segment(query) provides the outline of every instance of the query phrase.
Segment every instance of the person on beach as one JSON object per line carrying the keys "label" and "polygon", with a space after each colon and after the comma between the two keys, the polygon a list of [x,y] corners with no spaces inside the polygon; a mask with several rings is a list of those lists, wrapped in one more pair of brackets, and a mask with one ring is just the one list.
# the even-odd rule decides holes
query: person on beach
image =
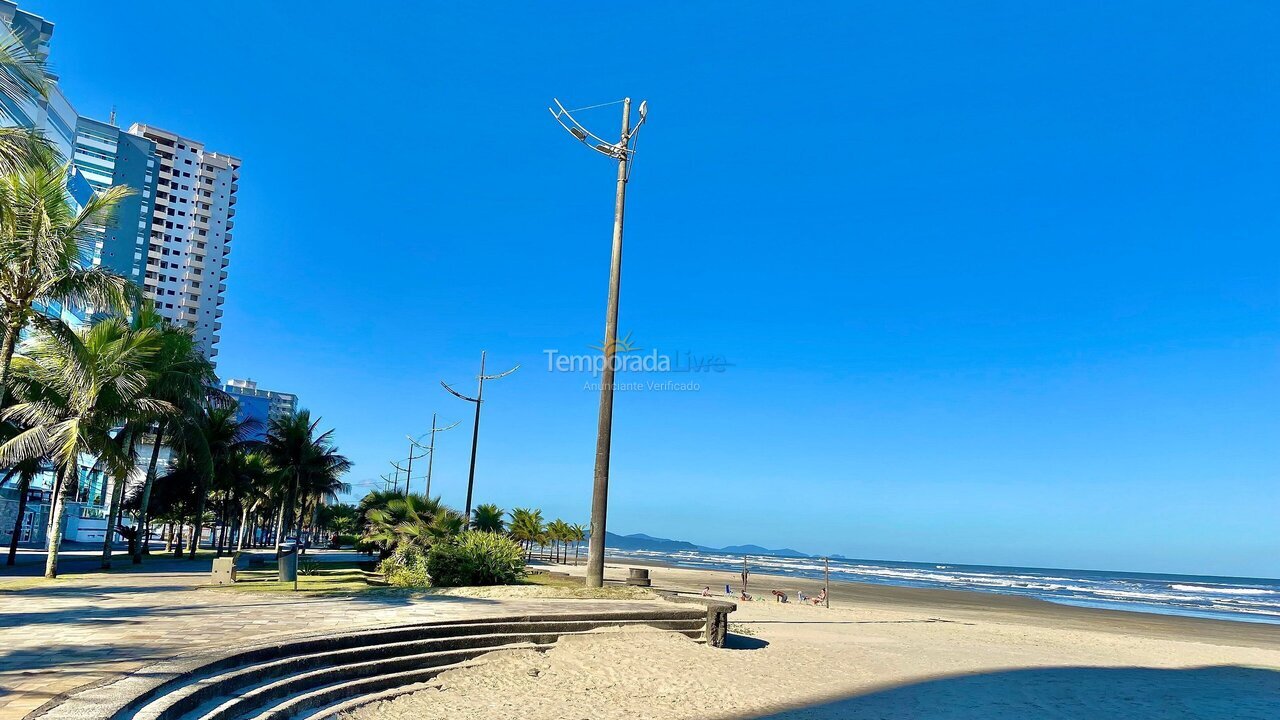
{"label": "person on beach", "polygon": [[806,596],[802,590],[797,590],[798,602],[802,603],[806,601]]}
{"label": "person on beach", "polygon": [[753,600],[752,596],[747,593],[745,589],[742,589],[740,596],[740,601],[748,602]]}
{"label": "person on beach", "polygon": [[825,586],[821,593],[817,596],[811,599],[814,605],[818,605],[822,604],[827,598],[827,591]]}
{"label": "person on beach", "polygon": [[788,598],[787,594],[777,589],[771,591],[777,602],[782,603],[788,603]]}
{"label": "person on beach", "polygon": [[709,586],[705,586],[703,591],[702,593],[702,597],[711,597],[711,592]]}

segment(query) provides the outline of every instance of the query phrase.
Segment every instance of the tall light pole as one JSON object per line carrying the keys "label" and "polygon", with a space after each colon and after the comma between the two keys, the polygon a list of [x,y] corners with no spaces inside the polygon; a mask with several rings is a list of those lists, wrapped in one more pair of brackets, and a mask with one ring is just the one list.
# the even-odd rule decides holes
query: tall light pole
{"label": "tall light pole", "polygon": [[428,471],[426,477],[425,493],[427,498],[430,499],[430,492],[434,454],[434,440],[436,434],[453,428],[460,424],[460,421],[456,422],[451,425],[443,427],[437,427],[437,413],[433,413],[432,427],[429,432],[430,440],[428,446],[423,446],[420,442],[422,435],[416,440],[410,437],[409,439],[413,446],[425,450],[428,458]]}
{"label": "tall light pole", "polygon": [[395,472],[393,482],[393,491],[397,493],[399,492],[398,486],[399,474],[401,469],[393,460],[388,462],[395,468]]}
{"label": "tall light pole", "polygon": [[647,118],[647,101],[642,101],[639,108],[639,121],[634,128],[630,126],[631,100],[624,97],[622,104],[621,134],[618,143],[609,143],[590,132],[570,114],[558,100],[553,100],[558,109],[551,109],[552,116],[575,138],[618,163],[609,286],[603,347],[604,359],[598,420],[586,582],[587,587],[603,587],[605,541],[614,390],[614,366],[616,349],[626,185],[635,151],[637,133]]}
{"label": "tall light pole", "polygon": [[406,473],[406,487],[405,494],[408,495],[412,492],[410,487],[411,479],[412,462],[416,459],[420,459],[428,454],[425,452],[420,455],[414,455],[414,450],[415,446],[419,447],[412,437],[405,435],[409,442],[408,455]]}
{"label": "tall light pole", "polygon": [[480,369],[478,376],[478,389],[476,397],[472,398],[459,393],[442,380],[441,386],[455,396],[466,401],[474,403],[475,407],[474,423],[464,520],[464,528],[469,528],[471,521],[471,511],[478,441],[478,434],[481,406],[483,399],[483,388],[486,380],[494,380],[507,376],[519,369],[519,364],[509,370],[495,375],[485,375],[485,369],[486,351],[482,351]]}
{"label": "tall light pole", "polygon": [[[395,468],[396,472],[394,489],[396,493],[399,493],[398,482],[399,472],[407,469],[402,467],[394,461],[390,461],[390,464]],[[408,487],[408,476],[406,472],[406,486],[405,495],[408,495],[409,490]]]}

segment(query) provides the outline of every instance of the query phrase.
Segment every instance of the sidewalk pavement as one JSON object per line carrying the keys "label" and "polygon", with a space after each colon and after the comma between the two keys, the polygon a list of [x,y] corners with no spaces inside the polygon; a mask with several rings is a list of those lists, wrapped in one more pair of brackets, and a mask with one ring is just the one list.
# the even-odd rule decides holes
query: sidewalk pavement
{"label": "sidewalk pavement", "polygon": [[[145,665],[181,653],[247,644],[277,636],[398,624],[522,613],[551,614],[617,607],[609,601],[497,600],[376,593],[323,597],[200,587],[210,579],[211,559],[181,560],[153,558],[138,571],[74,574],[51,581],[11,576],[0,566],[0,720],[18,720],[56,696],[82,686],[136,670]],[[352,559],[350,553],[311,551],[316,560]],[[68,568],[83,563],[96,569],[97,557],[70,561]],[[38,564],[38,558],[28,558],[25,564]]]}

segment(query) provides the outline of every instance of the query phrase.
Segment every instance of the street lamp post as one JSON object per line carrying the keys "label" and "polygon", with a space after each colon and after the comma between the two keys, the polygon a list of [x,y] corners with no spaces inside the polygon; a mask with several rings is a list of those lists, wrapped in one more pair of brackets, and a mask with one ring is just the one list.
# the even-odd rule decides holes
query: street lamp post
{"label": "street lamp post", "polygon": [[606,314],[605,335],[603,346],[604,360],[599,408],[586,583],[587,587],[602,587],[603,581],[606,523],[614,390],[614,366],[616,350],[626,184],[629,178],[630,166],[634,156],[637,132],[647,119],[647,102],[642,101],[639,108],[639,122],[631,128],[631,99],[623,98],[620,138],[617,143],[609,143],[590,132],[570,114],[558,100],[554,100],[558,109],[551,109],[552,116],[575,138],[618,163],[609,286]]}
{"label": "street lamp post", "polygon": [[429,444],[425,446],[420,443],[421,436],[416,440],[409,436],[411,444],[425,451],[428,458],[428,471],[426,475],[425,495],[430,500],[430,492],[434,454],[434,440],[436,434],[453,428],[460,424],[460,421],[456,422],[451,425],[443,427],[437,427],[437,413],[433,413],[432,427],[429,432],[430,438]]}
{"label": "street lamp post", "polygon": [[478,389],[477,394],[474,398],[463,395],[441,380],[442,387],[455,396],[466,401],[474,403],[475,407],[472,444],[470,460],[464,520],[464,528],[469,528],[471,521],[471,511],[476,463],[481,404],[483,400],[483,388],[486,380],[494,380],[507,376],[519,369],[519,364],[504,372],[494,375],[485,375],[485,369],[486,351],[482,351],[480,371],[477,377],[478,381]]}

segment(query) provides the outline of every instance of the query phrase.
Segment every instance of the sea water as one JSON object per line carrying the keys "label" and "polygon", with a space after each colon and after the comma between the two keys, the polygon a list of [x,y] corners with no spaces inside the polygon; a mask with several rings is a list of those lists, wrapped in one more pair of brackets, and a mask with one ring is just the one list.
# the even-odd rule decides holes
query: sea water
{"label": "sea water", "polygon": [[[834,559],[830,561],[831,580],[911,587],[977,591],[1019,596],[1071,605],[1241,621],[1280,623],[1280,580],[1268,579],[970,565]],[[735,578],[742,568],[743,556],[693,551],[669,552],[609,550],[610,557],[657,561],[680,567],[721,570]],[[749,556],[751,571],[821,581],[824,570],[822,559]],[[795,588],[816,595],[817,585],[798,582]]]}

